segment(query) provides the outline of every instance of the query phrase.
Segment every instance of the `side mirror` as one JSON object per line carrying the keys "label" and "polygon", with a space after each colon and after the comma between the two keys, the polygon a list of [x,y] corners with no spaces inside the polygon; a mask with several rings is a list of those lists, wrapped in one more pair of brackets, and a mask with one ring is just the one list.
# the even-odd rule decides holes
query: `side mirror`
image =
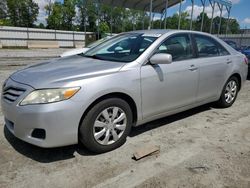
{"label": "side mirror", "polygon": [[119,53],[119,52],[123,51],[123,48],[119,46],[118,46],[114,49],[115,53]]}
{"label": "side mirror", "polygon": [[150,59],[150,63],[153,64],[171,64],[172,62],[172,56],[171,54],[161,53],[157,53],[159,54],[154,54]]}

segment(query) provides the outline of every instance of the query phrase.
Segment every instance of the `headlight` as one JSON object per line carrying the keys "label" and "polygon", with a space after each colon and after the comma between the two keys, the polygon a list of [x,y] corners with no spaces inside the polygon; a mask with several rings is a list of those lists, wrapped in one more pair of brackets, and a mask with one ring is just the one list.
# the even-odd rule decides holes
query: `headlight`
{"label": "headlight", "polygon": [[24,98],[20,104],[20,105],[39,104],[43,104],[56,102],[69,99],[70,98],[76,94],[80,89],[80,87],[75,87],[71,88],[67,88],[51,89],[46,89],[36,90],[32,92],[27,96]]}

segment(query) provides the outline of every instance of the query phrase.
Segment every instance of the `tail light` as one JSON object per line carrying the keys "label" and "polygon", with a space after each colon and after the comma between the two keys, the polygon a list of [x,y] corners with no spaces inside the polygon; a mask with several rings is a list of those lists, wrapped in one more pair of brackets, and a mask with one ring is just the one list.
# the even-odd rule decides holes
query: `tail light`
{"label": "tail light", "polygon": [[244,61],[247,66],[249,62],[249,61],[247,57],[244,57]]}

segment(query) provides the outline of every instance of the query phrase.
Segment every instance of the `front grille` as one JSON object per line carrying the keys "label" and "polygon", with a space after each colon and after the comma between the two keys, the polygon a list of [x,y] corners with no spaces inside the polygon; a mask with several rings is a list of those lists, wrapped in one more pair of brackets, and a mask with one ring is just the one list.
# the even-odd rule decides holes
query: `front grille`
{"label": "front grille", "polygon": [[22,95],[26,90],[22,88],[9,86],[10,87],[5,87],[3,90],[3,98],[9,102],[15,102],[18,98],[18,97]]}

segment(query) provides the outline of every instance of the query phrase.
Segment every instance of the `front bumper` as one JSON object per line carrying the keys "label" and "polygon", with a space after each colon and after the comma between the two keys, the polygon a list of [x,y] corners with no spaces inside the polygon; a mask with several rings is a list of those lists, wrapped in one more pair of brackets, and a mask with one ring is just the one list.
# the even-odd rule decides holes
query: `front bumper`
{"label": "front bumper", "polygon": [[[13,133],[13,135],[22,140],[34,145],[47,148],[52,147],[64,146],[78,143],[78,128],[80,120],[82,115],[82,111],[79,106],[79,102],[75,101],[71,99],[55,103],[38,105],[34,105],[18,106],[19,102],[29,93],[34,89],[26,85],[17,83],[10,79],[9,79],[6,85],[18,85],[18,87],[26,88],[26,92],[15,101],[16,102],[11,103],[7,101],[2,97],[1,99],[2,109],[5,119],[5,124],[9,131]],[[45,131],[45,138],[39,138],[35,137],[32,133],[35,129]]]}

